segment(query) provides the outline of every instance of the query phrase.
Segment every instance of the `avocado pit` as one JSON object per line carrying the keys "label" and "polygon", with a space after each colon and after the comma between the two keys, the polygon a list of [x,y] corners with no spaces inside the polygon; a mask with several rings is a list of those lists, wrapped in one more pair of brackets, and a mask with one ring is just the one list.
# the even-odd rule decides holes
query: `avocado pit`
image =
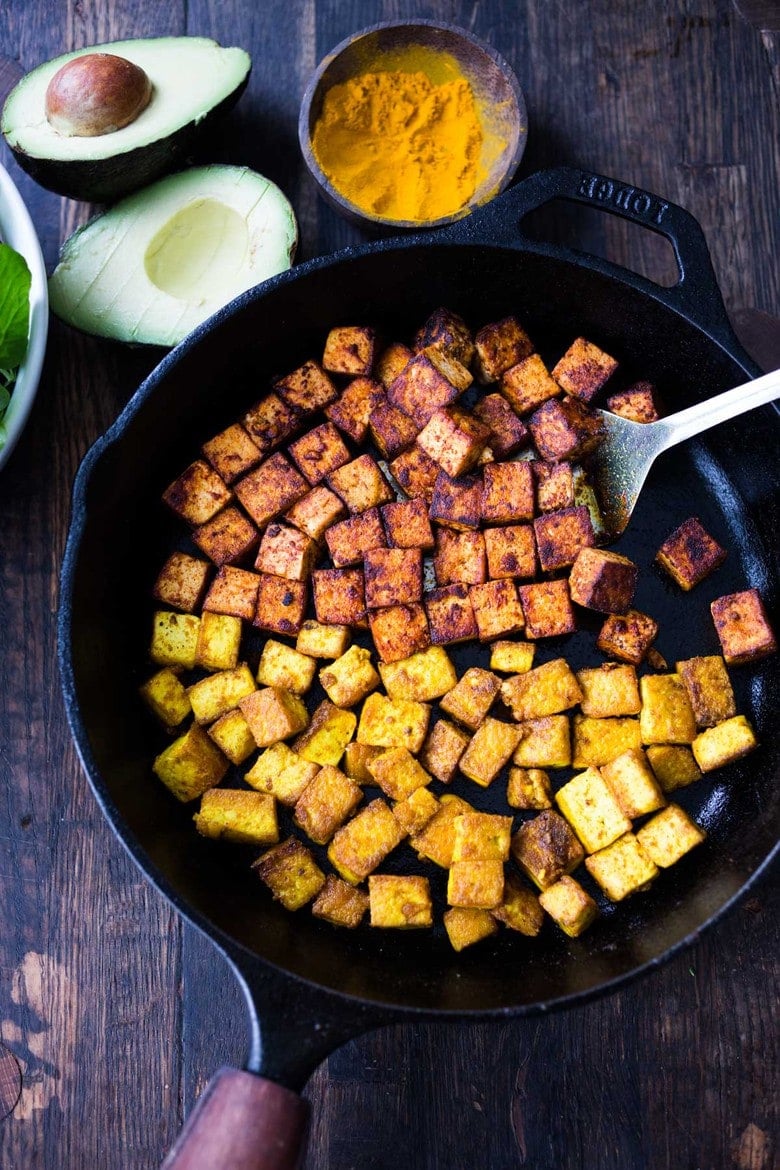
{"label": "avocado pit", "polygon": [[148,105],[152,95],[152,84],[144,69],[124,58],[110,53],[89,53],[69,61],[58,70],[49,83],[45,97],[46,119],[59,134],[69,137],[93,137],[113,133],[133,122]]}

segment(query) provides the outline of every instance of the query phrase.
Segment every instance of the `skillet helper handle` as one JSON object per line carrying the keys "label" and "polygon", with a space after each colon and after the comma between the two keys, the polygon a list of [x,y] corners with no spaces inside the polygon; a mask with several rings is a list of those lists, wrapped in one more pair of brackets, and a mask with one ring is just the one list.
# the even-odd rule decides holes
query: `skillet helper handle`
{"label": "skillet helper handle", "polygon": [[163,1163],[161,1170],[298,1170],[305,1143],[309,1110],[308,1103],[291,1090],[252,1073],[223,1067],[213,1076]]}

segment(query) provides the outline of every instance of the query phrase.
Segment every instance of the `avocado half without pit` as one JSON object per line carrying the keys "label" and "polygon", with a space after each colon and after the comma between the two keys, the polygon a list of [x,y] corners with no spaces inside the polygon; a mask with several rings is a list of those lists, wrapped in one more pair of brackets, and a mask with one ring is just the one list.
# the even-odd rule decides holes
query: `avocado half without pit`
{"label": "avocado half without pit", "polygon": [[247,84],[252,61],[241,48],[224,47],[205,37],[171,37],[113,42],[73,52],[44,63],[25,76],[10,93],[3,109],[0,129],[20,165],[43,186],[66,196],[94,202],[109,202],[143,186],[181,165],[199,138],[217,117],[235,104]]}
{"label": "avocado half without pit", "polygon": [[122,341],[172,346],[234,297],[290,267],[298,238],[292,206],[274,183],[247,168],[216,165],[191,169],[160,180],[127,197],[77,231],[67,240],[49,284],[50,306],[66,322],[86,332]]}

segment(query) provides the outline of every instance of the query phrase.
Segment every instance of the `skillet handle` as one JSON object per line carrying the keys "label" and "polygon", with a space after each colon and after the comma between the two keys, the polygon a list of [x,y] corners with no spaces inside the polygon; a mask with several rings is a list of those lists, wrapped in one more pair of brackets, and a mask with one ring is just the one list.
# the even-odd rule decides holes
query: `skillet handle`
{"label": "skillet handle", "polygon": [[160,1170],[297,1170],[305,1144],[309,1110],[308,1103],[291,1090],[252,1073],[222,1067],[207,1085]]}

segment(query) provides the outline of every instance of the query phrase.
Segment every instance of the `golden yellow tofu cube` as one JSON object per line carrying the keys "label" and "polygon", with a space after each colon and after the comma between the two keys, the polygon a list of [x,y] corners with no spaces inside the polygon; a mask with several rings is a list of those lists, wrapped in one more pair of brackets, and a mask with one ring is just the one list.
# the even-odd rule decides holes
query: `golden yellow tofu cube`
{"label": "golden yellow tofu cube", "polygon": [[516,875],[509,871],[505,874],[504,891],[501,903],[490,911],[491,915],[509,928],[529,937],[535,937],[541,929],[544,917],[538,896],[525,886]]}
{"label": "golden yellow tofu cube", "polygon": [[641,748],[628,750],[601,767],[601,774],[627,818],[632,819],[657,810],[665,805],[665,798],[652,770],[646,755]]}
{"label": "golden yellow tofu cube", "polygon": [[640,729],[643,744],[685,743],[690,744],[696,736],[696,722],[686,688],[678,673],[646,675],[640,681],[642,708],[640,716]]}
{"label": "golden yellow tofu cube", "polygon": [[569,718],[565,713],[526,721],[518,724],[522,736],[512,757],[515,765],[524,768],[540,768],[569,767],[572,760]]}
{"label": "golden yellow tofu cube", "polygon": [[322,765],[338,765],[355,731],[357,719],[353,712],[341,709],[326,699],[317,707],[305,732],[294,741],[292,748],[304,759]]}
{"label": "golden yellow tofu cube", "polygon": [[483,787],[488,787],[501,770],[507,763],[518,746],[522,733],[518,726],[487,716],[478,728],[461,758],[459,764],[460,771],[471,780]]}
{"label": "golden yellow tofu cube", "polygon": [[628,664],[606,663],[596,668],[586,668],[578,671],[576,676],[582,692],[581,707],[583,715],[593,718],[617,717],[640,714],[641,706],[638,682],[635,667]]}
{"label": "golden yellow tofu cube", "polygon": [[680,858],[705,839],[707,833],[697,825],[679,805],[670,804],[645,824],[636,834],[639,844],[650,859],[660,868],[666,868],[676,863]]}
{"label": "golden yellow tofu cube", "polygon": [[359,925],[369,905],[369,899],[367,893],[332,875],[328,875],[325,883],[312,906],[312,914],[334,925],[353,929]]}
{"label": "golden yellow tofu cube", "polygon": [[573,722],[573,758],[572,763],[575,768],[599,767],[627,751],[640,748],[642,743],[639,720],[628,717],[593,719],[583,715],[575,715]]}
{"label": "golden yellow tofu cube", "polygon": [[564,659],[558,658],[524,673],[504,680],[501,684],[501,696],[518,722],[530,720],[560,713],[573,707],[582,700],[582,692],[576,677]]}
{"label": "golden yellow tofu cube", "polygon": [[294,814],[295,823],[317,844],[326,844],[341,825],[345,822],[362,798],[362,789],[335,767],[326,764],[320,770],[296,802]]}
{"label": "golden yellow tofu cube", "polygon": [[240,618],[204,610],[201,620],[196,651],[196,665],[209,670],[225,670],[234,668],[238,663],[242,626]]}
{"label": "golden yellow tofu cube", "polygon": [[430,707],[420,702],[409,700],[394,700],[374,692],[367,697],[362,709],[356,737],[359,743],[388,748],[401,747],[412,753],[419,752],[424,742],[430,717]]}
{"label": "golden yellow tofu cube", "polygon": [[676,663],[676,669],[686,689],[699,728],[711,727],[732,717],[737,713],[734,696],[724,659],[718,655],[690,658]]}
{"label": "golden yellow tofu cube", "polygon": [[666,794],[700,779],[702,774],[690,748],[682,745],[653,745],[646,748],[646,755],[661,788]]}
{"label": "golden yellow tofu cube", "polygon": [[442,646],[433,646],[394,663],[379,663],[379,671],[384,687],[391,699],[401,699],[425,702],[441,697],[453,688],[457,682],[457,675],[449,657]]}
{"label": "golden yellow tofu cube", "polygon": [[265,750],[244,776],[245,781],[258,791],[273,794],[279,802],[288,806],[294,806],[310,782],[315,778],[320,766],[316,763],[305,760],[294,752],[286,743],[278,742]]}
{"label": "golden yellow tofu cube", "polygon": [[432,905],[428,878],[419,876],[373,875],[368,878],[371,925],[375,927],[398,928],[428,927],[432,925]]}
{"label": "golden yellow tofu cube", "polygon": [[319,671],[319,680],[329,699],[340,708],[348,708],[357,704],[380,684],[380,677],[372,664],[370,651],[353,644],[341,657]]}
{"label": "golden yellow tofu cube", "polygon": [[368,764],[382,753],[384,749],[351,741],[345,748],[342,765],[345,774],[361,785],[374,785],[374,779],[369,770]]}
{"label": "golden yellow tofu cube", "polygon": [[312,619],[304,621],[297,636],[296,649],[301,653],[313,658],[334,659],[339,658],[346,650],[349,645],[350,637],[349,627],[345,625],[327,625]]}
{"label": "golden yellow tofu cube", "polygon": [[576,880],[565,874],[560,880],[540,894],[539,901],[541,906],[564,932],[571,937],[577,937],[589,926],[598,914],[598,908],[595,902]]}
{"label": "golden yellow tofu cube", "polygon": [[469,734],[446,720],[440,719],[429,732],[420,754],[420,762],[431,774],[444,783],[450,783],[457,770],[458,763],[470,741]]}
{"label": "golden yellow tofu cube", "polygon": [[240,844],[267,845],[275,844],[279,839],[275,800],[272,796],[240,790],[218,788],[209,790],[203,794],[199,811],[193,818],[198,832],[205,837],[224,840]]}
{"label": "golden yellow tofu cube", "polygon": [[315,897],[325,884],[325,876],[316,863],[309,849],[295,838],[290,838],[264,853],[251,867],[271,891],[274,898],[290,911],[296,911]]}
{"label": "golden yellow tofu cube", "polygon": [[618,902],[631,894],[645,889],[657,875],[659,871],[656,865],[646,853],[633,833],[628,832],[610,845],[585,859],[585,867],[611,901]]}
{"label": "golden yellow tofu cube", "polygon": [[227,712],[218,719],[207,729],[209,735],[228,759],[235,765],[241,765],[256,749],[254,738],[244,717],[238,708]]}
{"label": "golden yellow tofu cube", "polygon": [[522,824],[512,838],[511,849],[513,856],[527,876],[542,890],[554,884],[563,874],[571,873],[583,859],[585,855],[582,845],[567,821],[554,810],[545,810],[536,817]]}
{"label": "golden yellow tofu cube", "polygon": [[461,723],[475,731],[488,712],[501,686],[499,680],[492,672],[476,667],[470,667],[452,689],[441,699],[440,708]]}
{"label": "golden yellow tofu cube", "polygon": [[490,669],[515,674],[525,673],[531,669],[536,648],[534,643],[505,640],[499,640],[491,644],[490,651]]}
{"label": "golden yellow tofu cube", "polygon": [[308,691],[312,685],[316,668],[316,660],[274,639],[268,639],[263,648],[257,673],[257,682],[264,686],[283,688],[295,694],[302,695]]}
{"label": "golden yellow tofu cube", "polygon": [[201,619],[195,615],[178,613],[170,611],[155,611],[153,619],[153,628],[150,655],[152,661],[161,666],[182,667],[190,670],[195,666]]}
{"label": "golden yellow tofu cube", "polygon": [[171,729],[179,725],[191,712],[191,705],[184,686],[174,671],[166,666],[144,683],[139,689],[141,695],[149,707],[166,728]]}
{"label": "golden yellow tofu cube", "polygon": [[299,697],[284,689],[275,687],[268,687],[254,692],[239,700],[239,706],[249,726],[258,747],[266,747],[285,739],[303,730],[309,724],[309,716],[305,706]]}
{"label": "golden yellow tofu cube", "polygon": [[376,869],[386,857],[403,839],[404,833],[389,806],[380,798],[370,803],[343,826],[336,831],[328,849],[328,858],[341,877],[355,886]]}
{"label": "golden yellow tofu cube", "polygon": [[237,707],[242,700],[256,691],[256,686],[250,670],[245,663],[234,668],[209,675],[187,689],[187,693],[196,721],[201,724],[211,723],[225,713]]}
{"label": "golden yellow tofu cube", "polygon": [[503,863],[509,859],[512,824],[512,817],[474,811],[463,813],[455,818],[454,827],[454,842],[452,858],[453,863],[463,861],[480,860],[497,860]]}
{"label": "golden yellow tofu cube", "polygon": [[404,834],[417,834],[425,827],[439,809],[439,802],[427,787],[420,787],[403,800],[395,803],[392,810],[395,817],[401,829]]}
{"label": "golden yellow tofu cube", "polygon": [[454,821],[459,815],[474,811],[469,804],[453,794],[447,794],[441,798],[437,812],[420,832],[410,837],[409,844],[417,851],[419,858],[426,858],[446,869],[451,865],[454,846]]}
{"label": "golden yellow tofu cube", "polygon": [[392,748],[383,752],[368,764],[368,768],[376,784],[393,800],[404,800],[419,788],[427,786],[431,781],[431,777],[406,748]]}
{"label": "golden yellow tofu cube", "polygon": [[751,724],[744,716],[738,715],[696,735],[691,745],[695,760],[702,772],[708,772],[738,760],[752,751],[759,745]]}
{"label": "golden yellow tofu cube", "polygon": [[498,926],[490,911],[470,908],[452,907],[443,914],[443,921],[450,943],[455,951],[459,951],[497,933]]}
{"label": "golden yellow tofu cube", "polygon": [[504,884],[504,870],[502,861],[491,860],[469,861],[453,862],[449,872],[447,890],[448,903],[452,906],[490,909],[500,905],[503,896]]}
{"label": "golden yellow tofu cube", "polygon": [[186,733],[179,737],[159,754],[153,762],[153,771],[179,801],[186,802],[201,796],[205,791],[218,785],[228,770],[229,762],[199,725],[194,723]]}
{"label": "golden yellow tofu cube", "polygon": [[625,815],[597,768],[589,767],[558,790],[555,796],[557,805],[572,827],[588,853],[603,849],[631,829],[631,822]]}
{"label": "golden yellow tofu cube", "polygon": [[547,772],[539,768],[511,767],[507,787],[507,803],[514,808],[527,809],[543,809],[552,808],[552,789]]}

